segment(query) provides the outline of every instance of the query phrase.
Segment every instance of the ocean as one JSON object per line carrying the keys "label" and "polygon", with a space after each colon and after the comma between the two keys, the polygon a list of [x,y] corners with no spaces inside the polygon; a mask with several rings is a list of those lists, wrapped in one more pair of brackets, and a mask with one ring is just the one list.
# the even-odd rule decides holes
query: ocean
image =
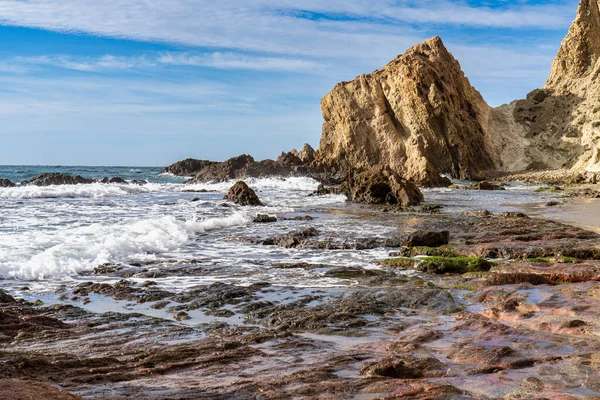
{"label": "ocean", "polygon": [[[96,267],[109,265],[130,270],[129,278],[141,282],[152,273],[159,288],[177,292],[196,285],[220,282],[241,285],[264,282],[287,287],[304,288],[342,287],[352,285],[351,281],[329,277],[316,269],[273,268],[277,264],[304,263],[377,269],[376,260],[388,256],[390,249],[346,250],[289,249],[255,244],[256,240],[313,227],[329,241],[358,241],[364,238],[382,238],[405,234],[414,228],[405,224],[399,226],[392,214],[387,218],[373,218],[366,207],[347,203],[344,196],[334,195],[315,197],[309,196],[320,183],[310,178],[275,178],[246,180],[266,205],[262,207],[242,207],[226,203],[222,198],[233,182],[190,185],[184,184],[185,178],[159,174],[160,168],[134,167],[88,167],[2,166],[0,176],[19,183],[43,172],[58,172],[81,175],[87,178],[121,177],[127,180],[146,180],[148,184],[94,184],[39,187],[27,186],[0,189],[0,285],[23,297],[46,295],[49,302],[59,301],[54,294],[61,286],[90,281],[114,283],[118,278],[93,272]],[[493,212],[521,210],[524,204],[543,204],[550,196],[534,192],[536,187],[513,185],[503,192],[479,192],[444,189],[425,189],[426,203],[445,205],[445,212],[460,212],[470,209],[486,208]],[[276,216],[281,220],[274,224],[257,224],[252,221],[259,213]],[[312,221],[282,220],[306,215],[312,216]]]}

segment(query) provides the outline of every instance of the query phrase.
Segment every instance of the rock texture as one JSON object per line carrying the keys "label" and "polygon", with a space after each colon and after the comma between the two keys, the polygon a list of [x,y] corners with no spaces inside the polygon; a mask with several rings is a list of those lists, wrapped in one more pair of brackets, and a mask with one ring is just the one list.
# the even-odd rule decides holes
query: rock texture
{"label": "rock texture", "polygon": [[60,173],[44,173],[35,177],[28,181],[25,181],[21,184],[26,185],[44,186],[57,185],[64,185],[87,184],[94,183],[96,180],[85,178],[79,175],[73,176]]}
{"label": "rock texture", "polygon": [[332,171],[366,170],[374,166],[386,166],[403,176],[424,185],[439,186],[448,184],[439,174],[460,178],[476,179],[494,176],[493,172],[511,173],[547,169],[569,169],[579,171],[600,171],[600,39],[600,0],[581,0],[577,16],[554,61],[551,74],[544,88],[534,90],[526,98],[495,108],[490,107],[464,76],[459,64],[447,50],[438,36],[413,47],[380,70],[337,85],[321,102],[324,120],[322,137],[314,165],[321,170]]}
{"label": "rock texture", "polygon": [[216,162],[205,160],[201,160],[189,158],[171,165],[161,170],[160,174],[172,174],[178,176],[191,176],[206,167],[211,165],[216,164]]}
{"label": "rock texture", "polygon": [[328,170],[367,169],[381,165],[388,167],[404,177],[425,185],[439,186],[450,184],[439,174],[448,174],[457,178],[474,179],[496,166],[485,146],[485,123],[489,107],[478,91],[472,87],[455,58],[450,54],[438,36],[413,47],[380,70],[337,85],[321,102],[324,119],[323,132],[315,163],[319,169]]}
{"label": "rock texture", "polygon": [[370,170],[351,176],[348,181],[342,186],[342,190],[347,196],[349,201],[371,204],[385,204],[398,205],[402,207],[408,207],[420,204],[424,199],[423,194],[413,182],[403,180],[401,176],[388,168],[375,167]]}
{"label": "rock texture", "polygon": [[261,178],[279,176],[289,177],[290,176],[310,176],[312,170],[306,166],[294,155],[290,153],[284,153],[277,161],[271,160],[256,161],[251,155],[241,155],[222,162],[216,162],[208,164],[196,172],[188,183],[220,182],[234,179]]}
{"label": "rock texture", "polygon": [[263,205],[254,191],[243,181],[238,181],[235,185],[231,187],[227,195],[223,198],[239,205],[246,206],[259,206]]}

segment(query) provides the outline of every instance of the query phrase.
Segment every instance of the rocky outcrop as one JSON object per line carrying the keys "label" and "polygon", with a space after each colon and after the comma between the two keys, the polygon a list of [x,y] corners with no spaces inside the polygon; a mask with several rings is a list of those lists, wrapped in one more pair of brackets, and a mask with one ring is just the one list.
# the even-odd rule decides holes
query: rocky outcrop
{"label": "rocky outcrop", "polygon": [[230,188],[229,192],[225,195],[224,199],[243,206],[259,206],[263,205],[254,191],[243,181],[240,181]]}
{"label": "rocky outcrop", "polygon": [[304,164],[309,165],[314,161],[315,157],[315,150],[307,143],[305,143],[301,151],[298,152],[295,148],[290,152],[295,155],[300,159],[301,159]]}
{"label": "rocky outcrop", "polygon": [[413,47],[380,70],[337,85],[321,102],[324,120],[322,137],[314,165],[323,170],[366,170],[376,166],[385,166],[407,179],[429,186],[446,186],[450,183],[439,174],[448,174],[456,178],[473,179],[494,168],[495,164],[484,143],[486,116],[489,108],[478,91],[473,88],[462,71],[458,62],[448,51],[438,36]]}
{"label": "rocky outcrop", "polygon": [[554,61],[551,74],[544,88],[534,90],[526,98],[495,108],[490,107],[464,76],[459,64],[444,46],[441,39],[436,37],[413,47],[380,70],[337,85],[321,102],[324,120],[322,137],[314,165],[319,169],[340,171],[365,170],[374,166],[386,166],[408,179],[430,186],[446,185],[440,174],[469,179],[492,177],[498,172],[510,173],[550,169],[569,169],[579,171],[600,171],[600,43],[600,0],[581,0],[577,16]]}
{"label": "rocky outcrop", "polygon": [[[570,169],[578,171],[600,171],[600,81],[600,0],[581,0],[576,18],[563,42],[553,63],[551,74],[544,88],[535,90],[528,95],[526,99],[517,101],[490,111],[489,122],[489,153],[498,153],[503,161],[500,166],[501,170],[515,172],[527,169],[533,170],[554,169]],[[495,138],[504,138],[501,144]]]}
{"label": "rocky outcrop", "polygon": [[408,207],[420,204],[424,199],[422,193],[414,183],[403,180],[400,175],[387,168],[376,167],[368,171],[351,176],[349,180],[342,187],[350,201],[371,204],[385,204],[398,205],[402,207]]}
{"label": "rocky outcrop", "polygon": [[95,182],[95,180],[82,177],[78,175],[74,176],[64,174],[60,173],[43,173],[31,179],[31,180],[22,182],[22,185],[48,186],[55,185],[67,185],[86,184],[90,184]]}
{"label": "rocky outcrop", "polygon": [[[279,162],[271,160],[256,161],[251,155],[242,155],[219,163],[214,163],[207,165],[195,173],[192,179],[187,182],[188,183],[220,182],[234,179],[261,178],[280,176],[286,177],[293,176],[311,176],[311,169],[302,164],[298,165],[285,165]],[[297,158],[291,154],[290,157]],[[286,156],[282,158],[290,159]]]}
{"label": "rocky outcrop", "polygon": [[160,174],[172,174],[176,176],[191,176],[206,167],[217,163],[213,161],[203,160],[189,158],[184,160],[177,162],[161,170]]}
{"label": "rocky outcrop", "polygon": [[16,184],[10,180],[8,179],[0,179],[0,187],[12,187],[16,186]]}
{"label": "rocky outcrop", "polygon": [[287,153],[283,152],[281,154],[276,160],[277,163],[284,166],[301,166],[305,164],[299,156],[299,153],[297,152],[292,151]]}

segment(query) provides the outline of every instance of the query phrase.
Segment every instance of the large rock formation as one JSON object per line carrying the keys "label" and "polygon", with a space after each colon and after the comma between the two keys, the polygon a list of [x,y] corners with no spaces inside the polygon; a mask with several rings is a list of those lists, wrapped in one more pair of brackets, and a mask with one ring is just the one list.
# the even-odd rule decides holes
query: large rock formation
{"label": "large rock formation", "polygon": [[318,168],[324,170],[364,170],[380,165],[389,167],[404,177],[426,185],[446,184],[447,180],[441,178],[439,174],[449,174],[455,177],[472,179],[495,167],[492,159],[485,146],[485,124],[489,107],[478,91],[472,87],[455,58],[448,52],[440,38],[436,37],[415,46],[380,70],[360,76],[353,81],[338,84],[321,102],[324,119],[323,132],[315,163]]}
{"label": "large rock formation", "polygon": [[337,85],[322,101],[324,121],[321,141],[314,165],[321,170],[338,171],[366,170],[377,165],[389,167],[404,177],[426,185],[445,185],[439,174],[446,174],[456,178],[480,178],[495,172],[513,172],[548,169],[600,170],[600,0],[581,0],[577,16],[554,61],[551,75],[544,88],[535,90],[524,99],[492,109],[471,85],[461,70],[459,64],[445,48],[440,38],[436,37],[413,47],[380,70]]}

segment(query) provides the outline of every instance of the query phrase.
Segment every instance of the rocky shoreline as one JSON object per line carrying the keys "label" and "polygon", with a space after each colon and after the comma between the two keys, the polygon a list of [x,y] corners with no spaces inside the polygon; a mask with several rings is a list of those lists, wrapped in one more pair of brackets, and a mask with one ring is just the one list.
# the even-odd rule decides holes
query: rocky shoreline
{"label": "rocky shoreline", "polygon": [[[600,395],[600,367],[594,355],[600,351],[600,324],[595,306],[600,278],[600,234],[516,213],[493,214],[481,211],[462,214],[393,212],[395,222],[422,232],[447,232],[439,239],[435,234],[391,237],[382,243],[372,238],[358,239],[325,237],[318,231],[294,237],[294,246],[329,251],[344,248],[386,247],[390,250],[389,258],[380,260],[380,270],[312,264],[271,264],[263,267],[314,271],[356,283],[347,287],[308,289],[275,286],[266,282],[245,286],[218,283],[191,288],[181,294],[157,289],[153,280],[196,273],[194,265],[162,269],[159,275],[147,274],[147,268],[101,266],[93,273],[116,278],[118,283],[84,283],[59,289],[67,304],[49,305],[18,299],[2,291],[0,298],[0,337],[3,343],[0,379],[44,381],[85,398],[128,398],[135,395],[145,398],[216,399],[255,399],[258,393],[265,399],[304,398],[415,398],[556,398],[573,399]],[[97,296],[143,304],[173,316],[167,319],[132,313],[96,313],[68,304],[69,299],[85,299]],[[204,323],[182,324],[194,310],[227,319]],[[388,220],[391,212],[378,208],[368,210],[370,220]],[[287,240],[264,243],[249,237],[257,246],[274,245],[287,246]],[[295,300],[281,301],[291,295]]]}

